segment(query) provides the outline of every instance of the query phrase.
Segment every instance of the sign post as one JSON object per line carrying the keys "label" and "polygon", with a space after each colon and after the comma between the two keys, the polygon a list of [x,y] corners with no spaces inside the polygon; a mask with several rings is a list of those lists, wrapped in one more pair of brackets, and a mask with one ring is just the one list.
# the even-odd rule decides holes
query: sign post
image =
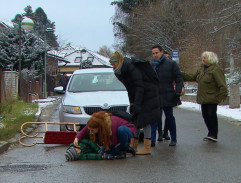
{"label": "sign post", "polygon": [[180,51],[178,50],[172,50],[172,60],[176,62],[178,65],[180,61]]}

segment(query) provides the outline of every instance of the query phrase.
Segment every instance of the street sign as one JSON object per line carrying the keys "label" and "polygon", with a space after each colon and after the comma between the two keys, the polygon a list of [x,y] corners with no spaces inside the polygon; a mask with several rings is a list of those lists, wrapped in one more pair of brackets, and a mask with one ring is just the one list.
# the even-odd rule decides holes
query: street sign
{"label": "street sign", "polygon": [[172,60],[179,64],[180,58],[180,51],[178,50],[172,50]]}

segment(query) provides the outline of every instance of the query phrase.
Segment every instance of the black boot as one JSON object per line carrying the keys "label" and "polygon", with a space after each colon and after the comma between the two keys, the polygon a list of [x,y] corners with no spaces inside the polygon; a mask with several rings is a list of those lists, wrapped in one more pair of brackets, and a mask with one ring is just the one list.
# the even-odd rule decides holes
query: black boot
{"label": "black boot", "polygon": [[163,141],[163,139],[162,130],[159,130],[158,128],[158,141]]}
{"label": "black boot", "polygon": [[170,140],[170,138],[168,134],[168,131],[164,131],[163,134],[163,138],[166,140]]}
{"label": "black boot", "polygon": [[136,152],[133,147],[128,146],[126,150],[126,153],[131,153],[134,157],[136,154]]}
{"label": "black boot", "polygon": [[115,156],[114,158],[117,159],[125,159],[126,157],[126,151],[118,151],[120,152],[116,155]]}

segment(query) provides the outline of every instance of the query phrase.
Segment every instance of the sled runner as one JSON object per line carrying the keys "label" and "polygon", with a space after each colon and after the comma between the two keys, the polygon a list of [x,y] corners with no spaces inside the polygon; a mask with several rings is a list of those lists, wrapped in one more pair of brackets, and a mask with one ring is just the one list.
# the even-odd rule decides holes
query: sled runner
{"label": "sled runner", "polygon": [[[38,144],[66,144],[68,145],[72,143],[73,142],[77,132],[77,126],[80,124],[78,123],[65,122],[67,123],[59,122],[26,122],[21,125],[21,131],[22,135],[21,136],[19,139],[19,143],[24,146],[26,147],[30,147],[35,145]],[[27,127],[24,125],[29,125],[27,124],[44,125],[44,130],[40,131],[36,130],[34,135],[28,134],[27,135],[25,131],[24,133],[24,127]],[[48,125],[64,125],[73,126],[73,131],[52,131],[48,130]],[[26,144],[22,142],[23,140],[29,138],[36,139],[40,139],[42,140],[33,142],[33,144]]]}

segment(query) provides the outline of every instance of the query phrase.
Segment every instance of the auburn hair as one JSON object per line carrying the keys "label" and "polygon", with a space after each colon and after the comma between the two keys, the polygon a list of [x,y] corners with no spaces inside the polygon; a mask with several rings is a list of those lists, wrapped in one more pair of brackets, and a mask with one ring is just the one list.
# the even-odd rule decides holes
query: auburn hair
{"label": "auburn hair", "polygon": [[[109,149],[111,145],[111,137],[112,133],[111,128],[112,122],[110,118],[111,115],[112,114],[105,111],[100,111],[92,114],[91,118],[88,120],[87,125],[87,126],[91,128],[98,129],[98,134],[97,132],[98,138],[98,144],[100,145],[104,145],[106,151],[109,150]],[[90,140],[96,142],[96,134],[90,134]]]}

